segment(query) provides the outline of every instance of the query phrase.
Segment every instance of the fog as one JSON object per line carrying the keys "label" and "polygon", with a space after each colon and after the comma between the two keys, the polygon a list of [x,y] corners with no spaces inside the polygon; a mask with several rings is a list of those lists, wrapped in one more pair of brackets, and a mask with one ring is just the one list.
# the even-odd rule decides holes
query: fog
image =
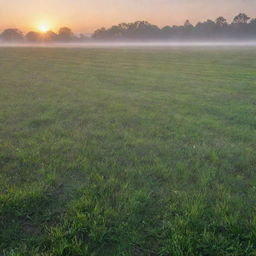
{"label": "fog", "polygon": [[218,42],[212,41],[214,42],[208,41],[203,42],[201,41],[175,41],[169,42],[163,41],[159,41],[155,42],[153,41],[151,42],[96,42],[74,43],[12,43],[0,42],[0,47],[9,47],[26,48],[24,47],[31,48],[29,47],[38,48],[104,48],[137,47],[194,47],[256,47],[256,41],[228,41]]}

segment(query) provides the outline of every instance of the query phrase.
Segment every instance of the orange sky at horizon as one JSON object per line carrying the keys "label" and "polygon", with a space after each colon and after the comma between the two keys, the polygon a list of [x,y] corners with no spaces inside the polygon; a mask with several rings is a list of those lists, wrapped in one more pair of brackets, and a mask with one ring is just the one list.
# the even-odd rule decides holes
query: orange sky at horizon
{"label": "orange sky at horizon", "polygon": [[256,0],[224,0],[215,0],[214,2],[211,0],[75,0],[7,0],[0,0],[0,31],[6,28],[12,28],[16,27],[26,32],[32,30],[39,30],[40,26],[44,25],[55,31],[60,27],[67,26],[77,33],[92,33],[96,28],[106,27],[123,22],[132,22],[138,20],[146,20],[161,27],[168,25],[182,25],[187,18],[194,24],[207,19],[214,19],[219,16],[224,16],[230,21],[238,12],[245,12],[252,17],[256,17]]}

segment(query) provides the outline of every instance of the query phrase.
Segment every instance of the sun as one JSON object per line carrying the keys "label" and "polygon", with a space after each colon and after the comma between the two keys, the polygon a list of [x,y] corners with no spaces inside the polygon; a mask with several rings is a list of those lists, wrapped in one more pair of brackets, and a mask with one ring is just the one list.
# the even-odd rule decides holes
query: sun
{"label": "sun", "polygon": [[38,25],[40,26],[38,27],[40,32],[45,33],[48,31],[49,31],[49,27],[45,24],[40,24],[42,25]]}

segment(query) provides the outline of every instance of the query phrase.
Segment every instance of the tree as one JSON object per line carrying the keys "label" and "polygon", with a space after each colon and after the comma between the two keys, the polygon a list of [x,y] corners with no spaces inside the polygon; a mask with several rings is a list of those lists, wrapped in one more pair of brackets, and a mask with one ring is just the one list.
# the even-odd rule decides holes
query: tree
{"label": "tree", "polygon": [[223,17],[222,16],[218,17],[215,21],[216,27],[216,38],[223,39],[227,38],[228,36],[229,30],[229,26],[227,20]]}
{"label": "tree", "polygon": [[[144,21],[137,21],[133,23],[131,23],[127,26],[126,33],[127,34],[129,39],[133,39],[148,40],[157,39],[160,34],[160,32],[161,30],[155,25],[148,23],[150,22]],[[127,39],[127,36],[126,37]]]}
{"label": "tree", "polygon": [[48,31],[45,33],[43,33],[31,31],[26,34],[26,40],[30,42],[36,43],[41,42],[52,42],[57,40],[57,34],[52,31]]}
{"label": "tree", "polygon": [[27,33],[25,37],[27,41],[35,43],[33,42],[39,42],[41,39],[41,34],[38,32],[31,31]]}
{"label": "tree", "polygon": [[256,26],[256,19],[251,19],[250,24],[251,25]]}
{"label": "tree", "polygon": [[172,27],[168,26],[166,26],[162,28],[161,31],[161,37],[164,39],[171,39],[173,29],[172,31]]}
{"label": "tree", "polygon": [[248,17],[245,13],[242,13],[238,14],[238,15],[234,17],[233,22],[235,24],[247,24],[250,19],[250,17]]}
{"label": "tree", "polygon": [[173,36],[176,39],[180,40],[187,39],[191,39],[192,34],[194,27],[190,22],[191,21],[187,20],[184,22],[184,26],[173,26],[172,30]]}
{"label": "tree", "polygon": [[216,33],[216,31],[217,27],[215,22],[211,20],[208,19],[208,20],[204,22],[200,22],[196,25],[195,29],[195,33],[196,37],[202,38],[207,40],[211,38],[215,37]]}
{"label": "tree", "polygon": [[251,19],[251,20],[248,26],[249,26],[250,32],[251,37],[256,37],[256,19]]}
{"label": "tree", "polygon": [[227,20],[223,17],[221,16],[217,18],[216,21],[216,25],[219,27],[223,27],[228,25]]}
{"label": "tree", "polygon": [[11,29],[7,29],[2,32],[1,37],[3,41],[10,42],[19,42],[23,40],[23,33],[19,30],[15,28],[9,28]]}
{"label": "tree", "polygon": [[106,28],[102,27],[103,28],[98,29],[93,33],[92,38],[98,40],[104,39],[104,37],[107,31]]}
{"label": "tree", "polygon": [[190,22],[189,20],[186,20],[184,24],[184,27],[189,28],[193,28],[193,26]]}
{"label": "tree", "polygon": [[250,25],[248,25],[248,21],[250,20],[250,16],[249,18],[245,13],[241,13],[234,17],[233,22],[230,27],[230,29],[232,37],[237,39],[242,40],[245,38],[249,38],[252,36],[251,33],[250,29]]}
{"label": "tree", "polygon": [[58,35],[58,39],[61,41],[62,41],[66,42],[71,41],[75,38],[74,34],[70,28],[66,27],[63,27],[59,29]]}
{"label": "tree", "polygon": [[58,35],[54,32],[50,30],[51,31],[47,31],[46,33],[42,35],[43,37],[43,41],[48,42],[52,42],[57,41]]}
{"label": "tree", "polygon": [[148,40],[157,39],[159,36],[161,31],[157,26],[153,25],[148,22],[144,21],[137,21],[133,23],[122,23],[118,25],[112,26],[111,28],[107,29],[103,28],[95,31],[96,32],[92,35],[94,39],[105,40]]}

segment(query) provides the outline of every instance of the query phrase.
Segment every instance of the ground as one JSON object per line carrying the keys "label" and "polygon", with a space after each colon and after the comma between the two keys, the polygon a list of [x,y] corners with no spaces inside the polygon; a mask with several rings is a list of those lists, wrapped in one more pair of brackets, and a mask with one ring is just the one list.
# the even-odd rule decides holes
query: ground
{"label": "ground", "polygon": [[0,252],[6,256],[159,256],[245,256],[256,255],[256,160],[255,156],[256,136],[256,47],[245,48],[231,47],[195,47],[121,48],[87,48],[75,49],[53,48],[0,48]]}

